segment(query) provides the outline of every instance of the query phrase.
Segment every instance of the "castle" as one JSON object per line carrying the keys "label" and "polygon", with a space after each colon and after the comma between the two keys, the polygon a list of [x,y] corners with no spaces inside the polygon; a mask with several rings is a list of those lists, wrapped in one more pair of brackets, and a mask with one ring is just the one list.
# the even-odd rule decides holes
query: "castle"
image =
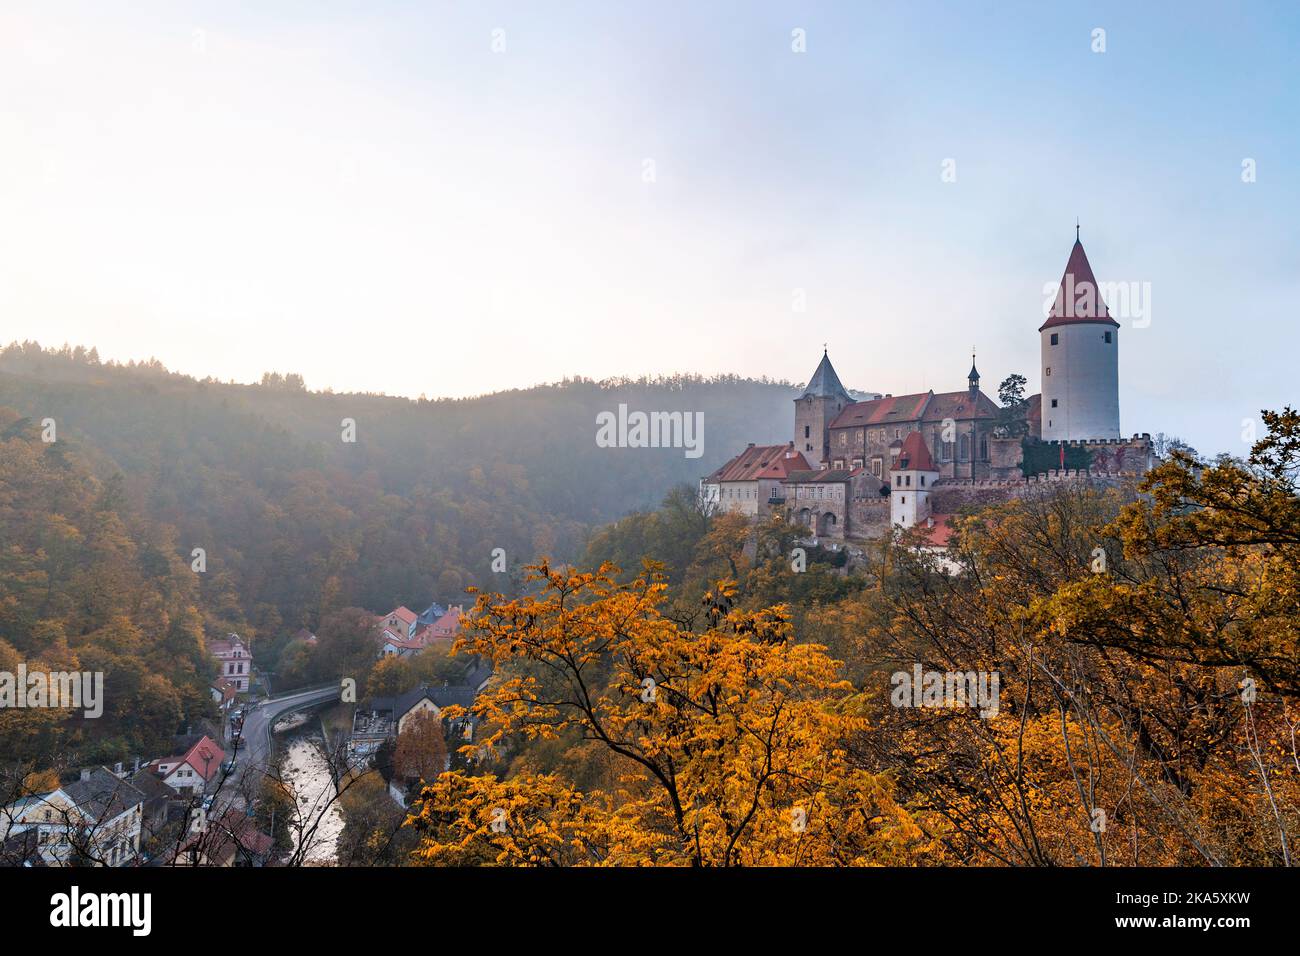
{"label": "castle", "polygon": [[1042,392],[1003,408],[983,393],[973,358],[965,389],[855,400],[841,382],[826,351],[794,408],[794,438],[785,445],[750,446],[700,482],[702,498],[719,509],[760,516],[779,508],[818,536],[833,539],[865,539],[887,534],[892,527],[921,527],[938,547],[948,539],[946,516],[967,502],[990,503],[1022,494],[1026,487],[1041,481],[1092,481],[1145,473],[1154,463],[1149,433],[1121,439],[1118,384],[1118,323],[1109,313],[1077,234],[1054,302],[1040,328]]}

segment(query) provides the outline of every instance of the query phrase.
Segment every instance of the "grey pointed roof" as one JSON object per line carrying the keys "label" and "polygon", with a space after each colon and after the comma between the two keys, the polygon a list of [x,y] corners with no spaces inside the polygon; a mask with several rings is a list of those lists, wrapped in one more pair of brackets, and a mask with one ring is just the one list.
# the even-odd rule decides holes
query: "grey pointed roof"
{"label": "grey pointed roof", "polygon": [[980,376],[973,362],[970,373],[968,375],[968,381],[975,381],[979,380]]}
{"label": "grey pointed roof", "polygon": [[805,398],[811,395],[815,397],[842,397],[849,399],[848,393],[840,381],[829,359],[825,350],[823,356],[801,398]]}

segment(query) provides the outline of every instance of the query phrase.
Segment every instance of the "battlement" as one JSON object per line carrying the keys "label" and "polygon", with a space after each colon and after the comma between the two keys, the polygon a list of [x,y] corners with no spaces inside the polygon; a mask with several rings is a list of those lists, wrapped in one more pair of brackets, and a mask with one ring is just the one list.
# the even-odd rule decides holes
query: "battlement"
{"label": "battlement", "polygon": [[1089,447],[1104,445],[1118,446],[1139,445],[1150,445],[1152,436],[1148,433],[1135,433],[1131,438],[1103,439],[1042,440],[1041,444],[1050,446]]}
{"label": "battlement", "polygon": [[1117,471],[1104,471],[1081,469],[1053,469],[1026,477],[1002,479],[941,479],[932,486],[935,492],[951,489],[1016,489],[1031,484],[1044,482],[1121,480],[1140,476],[1140,472],[1127,470]]}

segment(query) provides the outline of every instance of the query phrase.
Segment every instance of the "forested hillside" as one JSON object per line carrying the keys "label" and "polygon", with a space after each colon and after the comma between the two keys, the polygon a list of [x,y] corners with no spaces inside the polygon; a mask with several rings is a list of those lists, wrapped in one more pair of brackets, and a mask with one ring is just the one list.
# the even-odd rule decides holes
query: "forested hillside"
{"label": "forested hillside", "polygon": [[[128,512],[168,531],[167,558],[190,562],[192,548],[206,549],[207,573],[198,576],[206,624],[272,640],[302,626],[313,627],[333,609],[353,605],[377,609],[424,600],[455,601],[470,583],[502,585],[489,569],[493,549],[502,547],[512,568],[542,554],[564,559],[581,556],[589,529],[639,509],[655,507],[671,486],[694,482],[750,441],[781,441],[789,429],[792,387],[784,383],[680,377],[651,381],[573,381],[469,399],[433,401],[308,391],[298,376],[269,373],[258,386],[198,381],[149,362],[125,366],[101,363],[93,349],[48,349],[26,342],[0,352],[0,408],[11,409],[10,433],[35,441],[42,420],[54,419],[58,442],[44,450],[59,456],[69,449],[97,481],[115,481]],[[704,412],[703,457],[688,459],[681,449],[599,448],[595,441],[597,413],[616,410],[621,401],[633,409]],[[395,369],[403,378],[420,377],[418,361]],[[343,441],[343,419],[355,420],[355,443]]]}

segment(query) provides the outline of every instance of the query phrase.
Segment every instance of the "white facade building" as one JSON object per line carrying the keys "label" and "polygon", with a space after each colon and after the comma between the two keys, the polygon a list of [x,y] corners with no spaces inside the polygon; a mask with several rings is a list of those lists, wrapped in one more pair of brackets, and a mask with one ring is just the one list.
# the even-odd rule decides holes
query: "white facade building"
{"label": "white facade building", "polygon": [[905,439],[892,472],[893,481],[891,485],[891,524],[909,529],[930,517],[930,495],[934,485],[939,480],[939,473],[919,431],[911,431]]}

